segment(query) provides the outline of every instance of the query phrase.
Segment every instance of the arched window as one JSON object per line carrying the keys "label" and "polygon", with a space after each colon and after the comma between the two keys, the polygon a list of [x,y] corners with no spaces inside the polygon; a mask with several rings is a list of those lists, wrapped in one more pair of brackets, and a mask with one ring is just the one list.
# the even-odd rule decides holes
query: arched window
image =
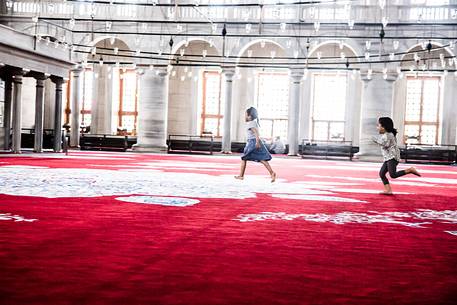
{"label": "arched window", "polygon": [[137,119],[138,113],[138,101],[137,97],[138,87],[138,79],[135,70],[129,69],[124,69],[113,73],[119,76],[114,78],[119,80],[119,85],[114,84],[113,90],[119,90],[119,99],[118,122],[118,126],[129,134],[136,134]]}
{"label": "arched window", "polygon": [[221,122],[223,118],[224,106],[221,100],[221,76],[219,72],[213,71],[203,71],[201,114],[200,119],[200,131],[201,135],[210,133],[214,136],[221,137]]}
{"label": "arched window", "polygon": [[91,122],[91,111],[93,95],[93,83],[94,73],[91,68],[86,68],[83,72],[83,86],[82,103],[80,107],[81,117],[81,125],[86,126],[90,126]]}
{"label": "arched window", "polygon": [[256,80],[256,104],[261,122],[262,137],[270,139],[279,136],[284,139],[287,139],[288,123],[289,86],[289,75],[285,72],[258,72]]}
{"label": "arched window", "polygon": [[347,82],[346,74],[330,73],[319,73],[313,75],[313,93],[312,128],[312,140],[331,141],[343,141],[345,137],[344,131],[345,121],[346,86]]}
{"label": "arched window", "polygon": [[439,126],[440,100],[440,77],[434,77],[420,76],[416,78],[415,76],[407,76],[407,90],[405,116],[405,137],[406,143],[412,144],[416,143],[427,144],[438,144]]}

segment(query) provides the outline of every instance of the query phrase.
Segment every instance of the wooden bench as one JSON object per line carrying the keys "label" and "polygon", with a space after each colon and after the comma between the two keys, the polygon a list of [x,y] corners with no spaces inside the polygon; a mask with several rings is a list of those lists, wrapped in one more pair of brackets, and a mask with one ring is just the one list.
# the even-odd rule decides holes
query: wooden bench
{"label": "wooden bench", "polygon": [[127,151],[128,145],[127,136],[104,135],[88,134],[81,134],[80,139],[80,149],[82,150],[115,151]]}
{"label": "wooden bench", "polygon": [[[222,149],[222,144],[220,140],[215,140],[214,136],[208,135],[199,136],[197,135],[169,135],[167,143],[168,147],[168,153],[195,153],[206,154],[204,153],[212,154],[215,152],[220,152]],[[242,153],[244,149],[246,142],[231,142],[231,151],[235,153]]]}
{"label": "wooden bench", "polygon": [[167,143],[168,148],[167,153],[191,153],[208,154],[212,155],[214,150],[214,136],[207,136],[185,135],[169,135]]}
{"label": "wooden bench", "polygon": [[400,148],[401,158],[405,160],[406,163],[419,163],[442,164],[455,164],[457,161],[457,145],[434,145],[418,144],[410,145],[406,144],[404,148]]}
{"label": "wooden bench", "polygon": [[[21,130],[21,148],[34,148],[35,134],[35,130],[30,128],[24,128],[22,129]],[[54,130],[52,129],[44,129],[43,132],[43,149],[53,149],[54,134]]]}
{"label": "wooden bench", "polygon": [[[246,143],[244,142],[231,142],[231,152],[238,153],[243,153]],[[218,140],[214,141],[213,151],[219,152],[222,151],[222,145],[221,141],[216,141]]]}
{"label": "wooden bench", "polygon": [[303,139],[299,152],[302,158],[320,158],[324,157],[325,159],[334,158],[348,158],[352,161],[354,154],[358,152],[358,147],[352,146],[352,141],[318,141]]}

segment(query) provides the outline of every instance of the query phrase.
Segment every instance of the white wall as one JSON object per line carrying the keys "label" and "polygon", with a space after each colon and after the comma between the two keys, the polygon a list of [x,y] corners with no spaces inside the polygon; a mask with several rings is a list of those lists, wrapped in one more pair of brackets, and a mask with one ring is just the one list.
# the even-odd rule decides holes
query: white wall
{"label": "white wall", "polygon": [[447,76],[443,78],[442,84],[444,87],[442,106],[441,139],[441,143],[450,145],[455,144],[457,145],[457,92],[456,85],[457,87],[457,82],[453,74]]}
{"label": "white wall", "polygon": [[[203,71],[208,69],[197,67],[180,67],[172,69],[176,72],[170,72],[169,77],[168,131],[168,134],[182,134],[195,135],[200,133],[198,124],[199,120],[198,117],[201,111],[201,94],[203,78]],[[197,41],[190,41],[187,46],[184,44],[176,50],[176,54],[180,54],[182,48],[186,54],[201,55],[203,50],[207,50],[207,55],[217,55],[217,51],[215,47],[211,47],[207,41],[195,40]],[[193,57],[182,56],[180,60],[193,59]],[[192,75],[189,77],[189,72]]]}
{"label": "white wall", "polygon": [[[55,84],[49,79],[48,78],[45,82],[45,88],[44,111],[44,129],[53,129],[54,127],[54,120],[55,98]],[[66,98],[67,97],[63,96],[63,102],[64,104],[62,108],[65,109],[65,102]],[[63,119],[62,122],[64,121]]]}
{"label": "white wall", "polygon": [[4,94],[5,84],[1,79],[0,81],[0,113],[2,118],[0,124],[0,150],[3,149],[4,142],[5,126],[4,128],[5,117],[4,98]]}
{"label": "white wall", "polygon": [[397,137],[398,143],[404,144],[404,123],[406,104],[407,84],[407,80],[405,76],[395,82],[394,87],[394,93],[393,112],[392,110],[394,125],[398,132]]}
{"label": "white wall", "polygon": [[36,85],[36,81],[34,78],[24,77],[22,87],[22,128],[34,128],[35,124],[35,103]]}

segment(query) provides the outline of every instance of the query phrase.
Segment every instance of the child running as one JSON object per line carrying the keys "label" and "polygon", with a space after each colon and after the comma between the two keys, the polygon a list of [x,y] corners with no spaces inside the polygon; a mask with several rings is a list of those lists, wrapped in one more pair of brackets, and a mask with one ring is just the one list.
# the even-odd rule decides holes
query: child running
{"label": "child running", "polygon": [[400,151],[398,147],[396,137],[397,131],[394,127],[392,119],[388,117],[380,117],[378,121],[377,127],[380,137],[373,137],[374,142],[381,146],[381,150],[384,162],[380,170],[379,175],[384,185],[384,191],[379,194],[392,195],[392,190],[389,181],[386,177],[387,172],[389,172],[390,177],[394,179],[409,174],[413,174],[417,176],[421,176],[417,170],[413,166],[405,170],[397,171],[397,166],[400,160]]}
{"label": "child running", "polygon": [[240,175],[234,177],[243,181],[246,168],[247,161],[254,161],[262,163],[266,168],[269,172],[271,177],[271,182],[274,182],[276,179],[276,173],[272,169],[269,163],[268,163],[272,158],[270,154],[263,143],[260,138],[259,130],[258,115],[257,110],[253,107],[251,107],[246,110],[245,116],[247,137],[247,142],[245,147],[244,152],[241,158],[242,160],[241,164]]}

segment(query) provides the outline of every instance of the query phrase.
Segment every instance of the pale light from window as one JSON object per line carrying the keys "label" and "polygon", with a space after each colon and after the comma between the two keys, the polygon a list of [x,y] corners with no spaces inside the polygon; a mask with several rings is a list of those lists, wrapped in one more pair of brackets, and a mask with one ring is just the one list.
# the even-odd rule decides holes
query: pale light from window
{"label": "pale light from window", "polygon": [[223,118],[224,106],[221,102],[221,76],[218,72],[208,71],[204,71],[203,74],[203,83],[202,81],[203,89],[203,96],[201,112],[201,117],[200,134],[206,134],[210,133],[214,136],[221,136],[221,122]]}
{"label": "pale light from window", "polygon": [[438,143],[439,112],[440,102],[440,77],[407,77],[407,91],[405,117],[405,135],[406,143],[411,144],[431,144],[433,145]]}
{"label": "pale light from window", "polygon": [[124,72],[120,72],[116,71],[113,75],[119,75],[118,82],[119,80],[119,85],[116,84],[113,89],[118,87],[120,91],[119,100],[119,109],[118,113],[119,119],[119,127],[126,130],[129,134],[136,130],[136,124],[138,112],[137,111],[137,102],[138,82],[137,75],[135,70],[127,70]]}
{"label": "pale light from window", "polygon": [[341,75],[335,74],[315,74],[313,78],[314,82],[313,95],[313,110],[312,114],[313,130],[312,136],[313,140],[330,141],[338,140],[336,141],[344,140],[345,135],[344,134],[345,117],[346,87],[347,79],[345,74]]}
{"label": "pale light from window", "polygon": [[84,126],[90,126],[91,122],[91,111],[93,95],[93,80],[94,74],[92,69],[85,69],[83,73],[83,94],[82,104],[80,109],[81,113],[81,124]]}
{"label": "pale light from window", "polygon": [[279,135],[282,139],[287,139],[288,129],[288,116],[289,94],[289,77],[287,73],[281,72],[260,72],[257,76],[256,104],[260,119],[261,127],[261,135],[262,137],[271,139]]}

